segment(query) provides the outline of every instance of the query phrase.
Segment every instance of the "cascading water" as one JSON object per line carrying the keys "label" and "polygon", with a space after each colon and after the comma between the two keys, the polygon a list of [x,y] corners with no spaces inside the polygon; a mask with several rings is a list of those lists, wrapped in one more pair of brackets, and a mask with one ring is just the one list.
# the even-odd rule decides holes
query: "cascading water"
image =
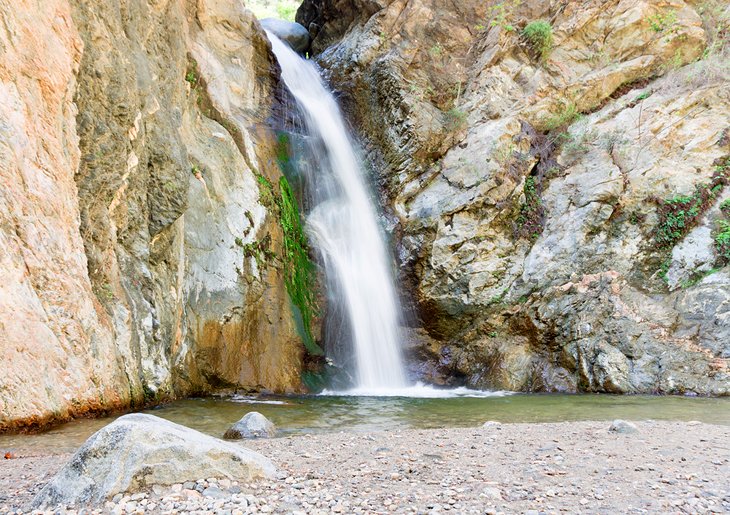
{"label": "cascading water", "polygon": [[294,97],[307,129],[311,152],[316,162],[313,170],[316,174],[305,179],[312,207],[307,217],[307,232],[321,254],[329,284],[338,303],[344,306],[355,352],[358,390],[372,392],[401,389],[407,386],[400,349],[400,313],[383,236],[378,226],[376,212],[367,190],[363,172],[346,129],[344,121],[333,95],[326,89],[315,66],[302,58],[273,34],[267,33],[282,71],[282,79]]}

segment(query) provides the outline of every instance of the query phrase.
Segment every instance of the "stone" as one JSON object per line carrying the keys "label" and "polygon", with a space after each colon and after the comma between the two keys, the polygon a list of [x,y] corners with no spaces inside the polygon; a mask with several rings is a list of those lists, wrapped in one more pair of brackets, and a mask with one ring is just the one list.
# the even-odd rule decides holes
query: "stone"
{"label": "stone", "polygon": [[36,509],[48,509],[60,505],[83,505],[101,503],[120,492],[129,492],[154,485],[173,485],[184,493],[200,494],[194,490],[182,490],[182,484],[199,477],[211,476],[249,481],[274,475],[274,465],[263,456],[240,446],[211,437],[185,427],[151,415],[132,414],[123,416],[92,435],[72,457],[66,466],[38,493],[31,505]]}
{"label": "stone", "polygon": [[266,18],[259,21],[262,27],[290,45],[297,53],[304,54],[309,48],[311,43],[311,39],[309,31],[299,23],[273,18]]}
{"label": "stone", "polygon": [[230,427],[225,433],[223,437],[226,439],[240,439],[263,438],[270,438],[276,436],[276,428],[274,424],[264,416],[257,412],[249,412],[241,419]]}
{"label": "stone", "polygon": [[610,432],[625,434],[635,433],[638,432],[638,427],[634,424],[630,422],[618,419],[612,422],[609,428]]}

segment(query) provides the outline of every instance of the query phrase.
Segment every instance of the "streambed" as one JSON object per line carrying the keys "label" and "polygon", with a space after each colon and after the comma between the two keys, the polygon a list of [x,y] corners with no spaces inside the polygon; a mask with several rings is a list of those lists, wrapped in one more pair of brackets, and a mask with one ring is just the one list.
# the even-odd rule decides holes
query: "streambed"
{"label": "streambed", "polygon": [[[342,396],[260,397],[196,398],[177,401],[160,407],[143,411],[215,436],[221,436],[228,427],[249,411],[259,411],[278,425],[280,436],[317,433],[348,432],[365,432],[404,429],[475,427],[490,419],[505,423],[528,422],[534,423],[624,419],[639,420],[701,421],[707,423],[730,426],[730,398],[718,398],[592,395],[542,395],[506,394],[497,392],[480,397],[463,396],[444,398]],[[91,434],[117,417],[108,417],[99,419],[79,420],[62,425],[40,434],[24,435],[0,435],[0,449],[36,453],[51,453],[72,452]]]}

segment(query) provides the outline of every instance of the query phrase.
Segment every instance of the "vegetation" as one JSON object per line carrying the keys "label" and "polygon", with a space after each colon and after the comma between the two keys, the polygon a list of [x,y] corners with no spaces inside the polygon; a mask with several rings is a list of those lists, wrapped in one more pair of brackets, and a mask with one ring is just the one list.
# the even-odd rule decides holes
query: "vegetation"
{"label": "vegetation", "polygon": [[467,113],[455,107],[445,113],[446,117],[446,125],[449,130],[459,130],[463,128],[466,124],[467,117]]}
{"label": "vegetation", "polygon": [[322,351],[313,340],[311,329],[311,322],[318,310],[315,293],[316,289],[316,270],[310,259],[307,239],[303,229],[298,209],[297,201],[286,177],[282,175],[279,184],[281,196],[279,204],[280,212],[280,222],[284,236],[284,255],[285,281],[288,293],[293,304],[298,310],[301,320],[305,345],[310,354],[317,355],[323,355]]}
{"label": "vegetation", "polygon": [[296,12],[301,2],[296,0],[247,0],[246,5],[255,15],[258,19],[269,18],[271,17],[283,19],[289,21],[295,21]]}
{"label": "vegetation", "polygon": [[552,26],[548,20],[538,20],[530,23],[522,30],[522,35],[540,61],[544,61],[547,57],[552,49],[553,45],[553,37]]}
{"label": "vegetation", "polygon": [[520,212],[516,221],[517,225],[517,237],[526,237],[532,240],[536,240],[542,232],[543,228],[543,219],[545,211],[538,191],[535,177],[530,176],[526,178],[524,186],[524,194],[525,200],[520,207]]}
{"label": "vegetation", "polygon": [[730,159],[724,159],[717,164],[711,181],[697,186],[694,193],[690,195],[679,195],[660,201],[659,214],[659,223],[655,235],[657,242],[662,248],[671,248],[693,228],[702,216],[709,208],[727,183],[727,175]]}
{"label": "vegetation", "polygon": [[[286,288],[293,307],[295,320],[307,350],[311,355],[322,356],[324,351],[316,344],[312,335],[312,321],[318,312],[316,297],[317,284],[316,269],[309,257],[309,247],[300,216],[297,200],[286,177],[282,175],[279,181],[279,195],[275,193],[273,185],[263,174],[256,174],[259,187],[260,202],[278,215],[279,223],[282,229],[284,242],[283,255],[281,259],[284,271]],[[255,258],[259,267],[265,264],[264,259],[275,259],[276,255],[270,250],[270,240],[267,236],[262,241],[245,244],[239,238],[235,242],[244,249],[244,255]]]}
{"label": "vegetation", "polygon": [[654,32],[661,33],[671,30],[677,24],[677,16],[675,10],[669,10],[664,12],[658,12],[655,14],[648,17],[647,21]]}
{"label": "vegetation", "polygon": [[[505,0],[494,5],[489,8],[489,12],[491,19],[489,23],[490,27],[499,27],[506,31],[511,32],[516,30],[515,26],[510,23],[507,16],[508,11],[516,8],[522,3],[521,0]],[[484,26],[478,26],[477,29],[482,30]]]}
{"label": "vegetation", "polygon": [[553,131],[564,128],[581,118],[581,114],[576,105],[575,102],[564,102],[561,106],[559,111],[555,115],[551,116],[545,120],[545,128],[549,131]]}

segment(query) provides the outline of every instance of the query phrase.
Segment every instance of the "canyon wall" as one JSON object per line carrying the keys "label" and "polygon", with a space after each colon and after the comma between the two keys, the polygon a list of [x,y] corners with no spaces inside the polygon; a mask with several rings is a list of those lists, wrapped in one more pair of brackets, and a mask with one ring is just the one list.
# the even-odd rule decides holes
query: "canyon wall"
{"label": "canyon wall", "polygon": [[730,395],[730,243],[730,188],[730,91],[729,8],[722,2],[616,0],[573,2],[555,0],[445,3],[434,0],[305,0],[297,18],[315,36],[313,49],[363,137],[364,148],[376,167],[390,225],[397,236],[397,261],[413,317],[410,348],[414,374],[435,382],[526,391],[711,394]]}
{"label": "canyon wall", "polygon": [[239,0],[131,0],[127,2],[70,0],[0,0],[0,180],[0,359],[0,429],[39,425],[80,415],[136,406],[220,387],[237,387],[287,392],[300,391],[303,348],[292,317],[281,264],[275,259],[262,262],[252,247],[273,256],[281,252],[283,238],[275,209],[259,198],[261,182],[279,183],[275,144],[267,125],[275,107],[278,70],[259,24]]}

